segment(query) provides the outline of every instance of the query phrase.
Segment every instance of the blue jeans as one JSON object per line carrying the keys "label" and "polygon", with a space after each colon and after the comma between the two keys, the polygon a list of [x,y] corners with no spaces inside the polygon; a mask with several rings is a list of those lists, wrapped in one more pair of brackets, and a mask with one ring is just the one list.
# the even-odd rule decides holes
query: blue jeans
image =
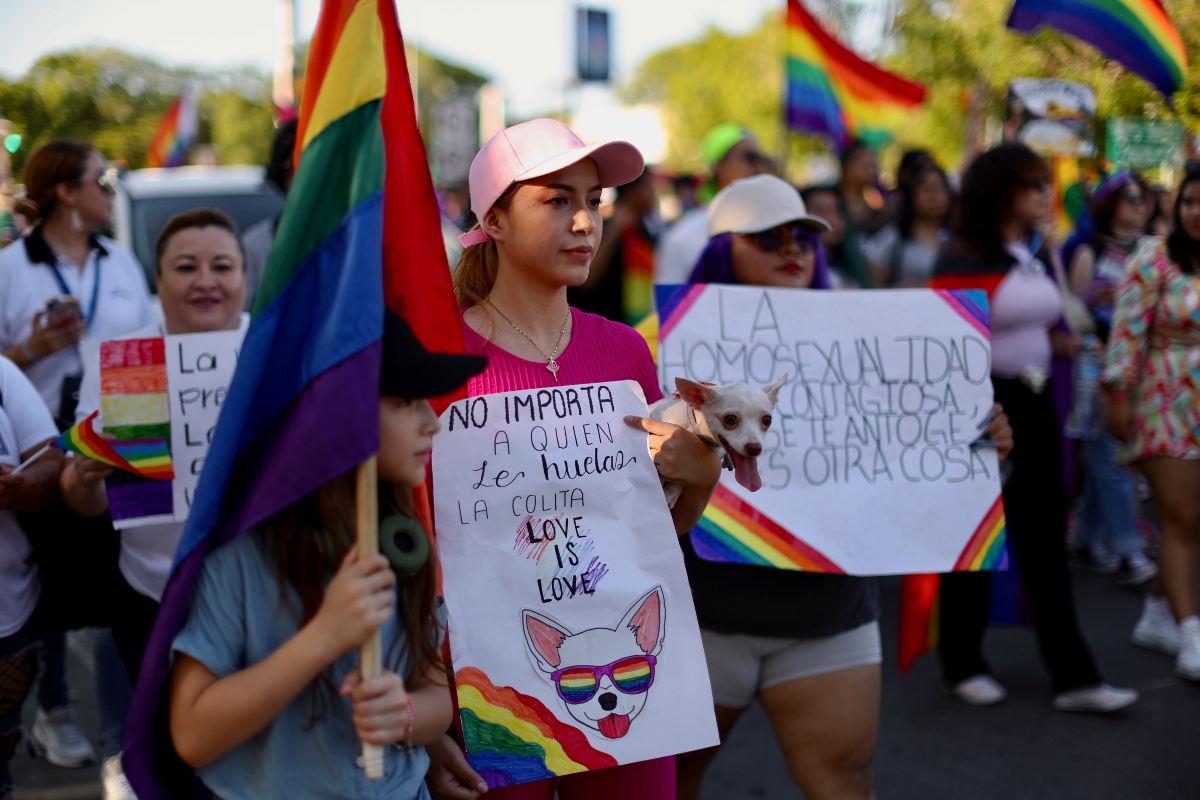
{"label": "blue jeans", "polygon": [[1083,547],[1104,543],[1111,552],[1120,557],[1127,557],[1142,551],[1142,544],[1138,530],[1133,476],[1129,468],[1115,463],[1119,442],[1105,430],[1095,439],[1082,441],[1084,467],[1082,507],[1079,516],[1076,542]]}
{"label": "blue jeans", "polygon": [[131,683],[110,629],[106,628],[95,631],[94,647],[95,675],[100,714],[99,755],[102,760],[121,753],[126,720],[132,697]]}

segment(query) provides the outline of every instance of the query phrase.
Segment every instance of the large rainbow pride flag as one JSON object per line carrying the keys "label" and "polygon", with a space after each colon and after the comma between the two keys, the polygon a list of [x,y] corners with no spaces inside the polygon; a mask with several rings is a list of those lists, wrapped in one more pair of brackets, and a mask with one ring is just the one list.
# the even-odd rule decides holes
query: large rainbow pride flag
{"label": "large rainbow pride flag", "polygon": [[825,31],[799,0],[787,0],[786,93],[786,118],[788,126],[797,130],[826,135],[840,148],[855,138],[876,146],[887,141],[909,112],[924,101],[925,88],[882,69],[858,56]]}
{"label": "large rainbow pride flag", "polygon": [[186,161],[188,148],[195,142],[198,136],[198,121],[196,105],[193,98],[186,93],[179,96],[167,110],[155,131],[148,150],[146,161],[146,167],[181,167]]}
{"label": "large rainbow pride flag", "polygon": [[1106,56],[1119,62],[1154,86],[1168,101],[1181,86],[1188,66],[1187,54],[1182,41],[1160,0],[1015,0],[1006,26],[1019,31],[1032,32],[1042,25],[1050,26],[1093,45]]}
{"label": "large rainbow pride flag", "polygon": [[296,173],[254,308],[254,314],[211,446],[142,665],[127,726],[124,762],[126,775],[142,800],[166,800],[171,777],[186,769],[174,752],[161,705],[172,641],[186,619],[193,588],[207,554],[377,453],[379,445],[378,394],[385,304],[405,318],[429,350],[462,353],[463,345],[440,228],[439,212],[420,135],[395,7],[391,0],[324,0],[311,46],[297,135]]}

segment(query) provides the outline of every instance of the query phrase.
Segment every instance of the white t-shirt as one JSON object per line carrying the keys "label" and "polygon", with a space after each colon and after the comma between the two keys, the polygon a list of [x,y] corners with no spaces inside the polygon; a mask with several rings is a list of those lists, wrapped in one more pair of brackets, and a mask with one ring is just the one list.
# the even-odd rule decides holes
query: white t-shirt
{"label": "white t-shirt", "polygon": [[[21,464],[21,454],[58,435],[58,431],[48,410],[32,384],[20,369],[8,359],[0,355],[0,463],[15,466]],[[32,561],[32,547],[17,521],[16,512],[4,509],[0,514],[0,639],[16,634],[25,624],[33,612],[40,592],[36,567]]]}
{"label": "white t-shirt", "polygon": [[654,276],[654,284],[677,285],[686,283],[708,242],[707,229],[707,209],[697,208],[687,212],[665,231],[660,240],[656,253]]}
{"label": "white t-shirt", "polygon": [[[69,260],[55,256],[46,244],[38,227],[26,238],[0,250],[0,351],[26,341],[31,333],[34,316],[44,310],[48,299],[64,294],[52,267],[56,267],[70,294],[75,297],[88,325],[88,334],[80,344],[44,357],[25,372],[53,414],[59,414],[64,378],[79,375],[92,353],[98,353],[99,341],[115,338],[154,323],[145,274],[136,258],[128,249],[105,237],[93,237],[91,250],[82,270]],[[88,319],[98,274],[99,280],[95,319]]]}
{"label": "white t-shirt", "polygon": [[[186,523],[172,522],[127,528],[120,531],[120,541],[119,570],[132,589],[156,601],[161,601],[175,553]],[[76,422],[80,422],[92,413],[101,410],[99,350],[87,366],[81,386],[79,401],[76,412]],[[160,337],[166,333],[159,325],[151,325],[136,331],[113,338],[130,339]],[[249,326],[250,315],[242,312],[238,331],[244,337]],[[103,415],[97,418],[96,430],[103,430]]]}

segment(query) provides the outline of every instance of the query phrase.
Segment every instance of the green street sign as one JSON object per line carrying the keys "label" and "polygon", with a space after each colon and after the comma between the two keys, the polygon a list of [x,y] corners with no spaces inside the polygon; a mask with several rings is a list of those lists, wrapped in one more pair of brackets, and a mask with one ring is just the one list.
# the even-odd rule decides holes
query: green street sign
{"label": "green street sign", "polygon": [[1184,159],[1185,130],[1182,124],[1175,121],[1163,121],[1132,117],[1111,117],[1106,120],[1106,139],[1105,156],[1111,162],[1125,168],[1136,170],[1154,169],[1165,163],[1177,167],[1181,166]]}
{"label": "green street sign", "polygon": [[16,153],[20,147],[22,140],[22,136],[19,134],[10,134],[4,138],[4,148],[10,153]]}

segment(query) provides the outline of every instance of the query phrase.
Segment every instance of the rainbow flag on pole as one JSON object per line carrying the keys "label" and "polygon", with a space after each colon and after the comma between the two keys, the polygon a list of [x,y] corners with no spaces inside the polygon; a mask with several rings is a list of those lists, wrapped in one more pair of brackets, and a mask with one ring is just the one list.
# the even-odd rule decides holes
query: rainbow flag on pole
{"label": "rainbow flag on pole", "polygon": [[73,452],[140,476],[156,480],[172,480],[174,475],[169,444],[165,438],[157,437],[115,441],[104,440],[94,429],[93,423],[99,412],[97,411],[61,434],[54,444],[61,450]]}
{"label": "rainbow flag on pole", "polygon": [[1091,44],[1108,57],[1117,61],[1146,80],[1168,100],[1182,85],[1188,65],[1187,53],[1181,39],[1160,0],[1015,0],[1006,26],[1017,31],[1031,32],[1044,25],[1052,27]]}
{"label": "rainbow flag on pole", "polygon": [[187,152],[198,136],[198,121],[196,105],[193,98],[185,93],[177,98],[164,115],[157,128],[151,141],[146,160],[146,167],[180,167],[186,162]]}
{"label": "rainbow flag on pole", "polygon": [[173,639],[187,617],[192,591],[206,555],[374,455],[380,446],[378,402],[385,303],[405,319],[430,351],[463,352],[463,345],[441,233],[437,203],[419,130],[395,7],[391,0],[325,0],[311,45],[297,135],[296,172],[254,307],[253,318],[210,448],[136,686],[125,739],[124,771],[142,800],[167,800],[166,777],[186,769],[173,751],[162,701]]}
{"label": "rainbow flag on pole", "polygon": [[786,117],[788,126],[796,130],[826,135],[840,148],[856,138],[876,146],[888,140],[910,112],[924,101],[925,87],[886,71],[858,56],[825,31],[799,0],[787,0],[786,94]]}

